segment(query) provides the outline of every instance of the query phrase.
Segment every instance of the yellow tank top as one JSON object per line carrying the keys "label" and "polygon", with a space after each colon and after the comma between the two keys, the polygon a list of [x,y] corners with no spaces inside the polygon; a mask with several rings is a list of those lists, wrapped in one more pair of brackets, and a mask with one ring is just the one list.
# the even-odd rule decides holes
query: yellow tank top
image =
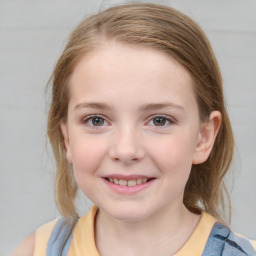
{"label": "yellow tank top", "polygon": [[[94,205],[89,212],[78,220],[73,232],[73,236],[71,242],[68,252],[68,256],[101,256],[97,250],[95,240],[94,228],[95,218],[98,208]],[[177,256],[197,256],[202,255],[207,242],[213,227],[217,220],[207,213],[203,212],[199,223],[189,239],[176,255]],[[40,227],[36,232],[36,238],[35,243],[34,256],[45,256],[48,242],[53,229],[57,221],[57,219]],[[255,242],[252,242],[252,244],[255,249]]]}

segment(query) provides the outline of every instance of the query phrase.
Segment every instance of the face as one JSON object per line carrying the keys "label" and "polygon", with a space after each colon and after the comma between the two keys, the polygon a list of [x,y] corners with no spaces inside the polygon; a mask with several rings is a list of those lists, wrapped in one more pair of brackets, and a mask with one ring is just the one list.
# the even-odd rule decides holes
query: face
{"label": "face", "polygon": [[101,210],[114,218],[121,220],[135,221],[155,216],[162,212],[174,210],[182,207],[184,189],[189,176],[192,164],[196,159],[201,138],[200,123],[198,109],[193,89],[193,81],[190,75],[183,66],[169,56],[155,50],[122,45],[114,42],[109,42],[103,45],[90,55],[83,57],[77,65],[70,79],[70,99],[68,107],[68,119],[61,126],[65,141],[68,162],[72,163],[75,177],[79,187]]}

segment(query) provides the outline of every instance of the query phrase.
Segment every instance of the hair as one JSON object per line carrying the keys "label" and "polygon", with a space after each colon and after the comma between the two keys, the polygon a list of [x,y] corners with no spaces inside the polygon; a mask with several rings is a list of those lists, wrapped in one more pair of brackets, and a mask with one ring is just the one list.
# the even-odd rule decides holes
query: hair
{"label": "hair", "polygon": [[56,202],[60,212],[64,216],[77,216],[75,204],[75,199],[78,188],[72,169],[66,158],[66,151],[63,136],[60,127],[61,122],[66,122],[69,99],[69,79],[76,65],[82,57],[94,51],[105,42],[113,40],[129,46],[146,47],[164,52],[182,64],[192,75],[194,82],[194,90],[199,110],[200,120],[207,121],[211,112],[217,110],[222,114],[222,122],[211,153],[206,162],[196,165],[192,165],[191,173],[187,182],[184,193],[184,205],[192,212],[206,211],[221,221],[225,205],[225,198],[228,198],[228,204],[230,210],[230,200],[223,179],[231,164],[234,148],[234,142],[232,130],[224,101],[222,79],[218,64],[207,37],[198,25],[187,16],[176,10],[166,6],[151,4],[134,3],[116,6],[91,16],[80,23],[71,34],[65,48],[56,65],[51,77],[52,83],[52,96],[48,119],[48,136],[53,149],[56,162],[56,171],[55,192]]}

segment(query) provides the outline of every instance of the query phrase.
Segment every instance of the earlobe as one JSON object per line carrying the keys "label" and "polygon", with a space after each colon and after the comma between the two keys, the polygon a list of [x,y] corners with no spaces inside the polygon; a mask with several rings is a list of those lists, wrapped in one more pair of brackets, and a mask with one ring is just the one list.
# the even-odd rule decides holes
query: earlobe
{"label": "earlobe", "polygon": [[72,157],[70,149],[70,144],[68,131],[66,122],[65,124],[63,121],[60,125],[61,130],[64,140],[65,147],[66,151],[66,157],[69,163],[72,163]]}
{"label": "earlobe", "polygon": [[212,149],[221,124],[221,113],[218,111],[212,111],[210,115],[208,121],[203,123],[202,124],[199,136],[192,162],[194,164],[200,164],[206,161],[208,158],[210,154]]}

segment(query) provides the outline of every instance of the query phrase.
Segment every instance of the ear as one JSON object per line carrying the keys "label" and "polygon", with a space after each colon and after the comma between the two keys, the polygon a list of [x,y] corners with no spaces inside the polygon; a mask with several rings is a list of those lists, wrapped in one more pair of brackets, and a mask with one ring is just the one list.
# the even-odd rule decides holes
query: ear
{"label": "ear", "polygon": [[202,123],[199,135],[198,140],[192,162],[194,164],[200,164],[206,161],[208,158],[210,154],[214,144],[217,135],[221,124],[221,113],[218,111],[212,111],[210,115],[208,121]]}
{"label": "ear", "polygon": [[72,156],[70,148],[70,143],[68,130],[67,125],[66,123],[62,122],[60,125],[61,130],[64,140],[65,147],[66,151],[66,157],[69,163],[72,163]]}

